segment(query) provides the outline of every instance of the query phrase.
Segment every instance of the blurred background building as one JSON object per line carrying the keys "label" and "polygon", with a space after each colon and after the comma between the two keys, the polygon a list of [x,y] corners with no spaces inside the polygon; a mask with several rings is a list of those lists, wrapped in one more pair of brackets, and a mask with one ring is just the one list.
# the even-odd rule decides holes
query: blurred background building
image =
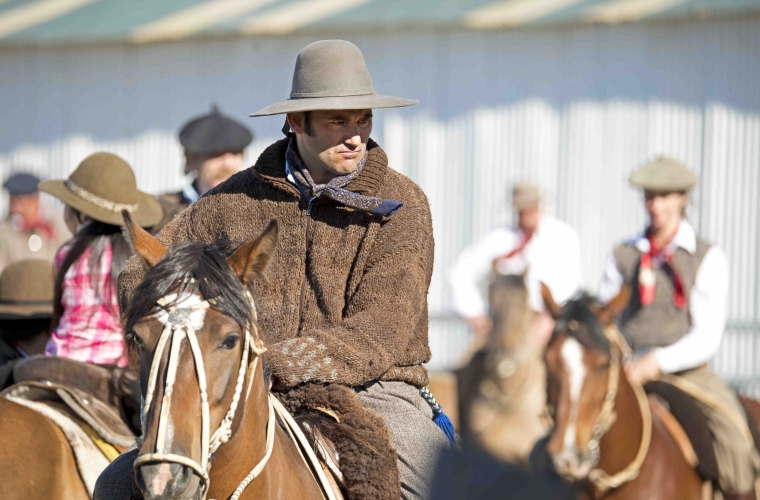
{"label": "blurred background building", "polygon": [[306,43],[325,38],[346,38],[361,47],[379,92],[419,99],[421,104],[410,109],[376,112],[374,137],[388,152],[392,166],[418,182],[431,199],[436,235],[436,270],[430,294],[433,369],[452,368],[462,354],[468,334],[464,324],[450,314],[445,276],[461,248],[497,224],[509,222],[507,191],[516,180],[533,179],[550,193],[549,212],[574,225],[581,235],[585,286],[594,291],[606,255],[617,241],[643,227],[645,216],[639,195],[626,184],[628,173],[653,155],[666,154],[688,163],[701,178],[689,215],[702,236],[726,248],[731,264],[730,327],[714,367],[746,390],[760,391],[760,98],[760,0],[129,0],[0,0],[0,168],[4,177],[13,165],[22,165],[43,177],[66,177],[85,156],[96,150],[112,151],[126,158],[136,171],[140,188],[153,194],[183,187],[183,156],[175,133],[188,118],[209,111],[211,104],[253,128],[257,139],[247,150],[248,165],[266,145],[281,137],[282,117],[249,119],[246,114],[288,96],[295,55]]}

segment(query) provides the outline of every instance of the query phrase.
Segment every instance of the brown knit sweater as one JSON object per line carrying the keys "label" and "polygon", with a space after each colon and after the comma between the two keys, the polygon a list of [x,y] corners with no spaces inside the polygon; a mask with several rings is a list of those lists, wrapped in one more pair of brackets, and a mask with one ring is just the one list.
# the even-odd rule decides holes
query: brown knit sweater
{"label": "brown knit sweater", "polygon": [[[256,283],[251,291],[255,299],[260,325],[268,347],[265,358],[282,389],[306,382],[329,382],[355,386],[378,380],[404,381],[420,387],[429,383],[428,373],[422,364],[429,361],[427,295],[433,267],[433,231],[428,201],[422,190],[408,178],[388,168],[385,152],[370,139],[368,159],[360,175],[345,187],[350,191],[404,202],[404,206],[389,219],[352,210],[329,199],[320,198],[312,205],[311,216],[307,215],[305,200],[286,178],[284,154],[289,140],[280,140],[266,149],[253,167],[239,173],[212,190],[167,225],[157,237],[167,248],[189,240],[242,242],[260,235],[272,218],[279,221],[279,244],[264,279]],[[121,310],[144,274],[142,264],[134,258],[129,261],[118,281]]]}

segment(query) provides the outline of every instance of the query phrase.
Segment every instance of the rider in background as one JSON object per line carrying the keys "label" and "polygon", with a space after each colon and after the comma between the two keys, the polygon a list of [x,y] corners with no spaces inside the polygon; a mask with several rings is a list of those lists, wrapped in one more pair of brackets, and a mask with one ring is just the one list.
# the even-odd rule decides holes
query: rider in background
{"label": "rider in background", "polygon": [[156,233],[177,214],[185,209],[209,190],[220,184],[244,168],[244,149],[254,140],[250,129],[221,113],[215,105],[210,113],[193,118],[184,125],[179,133],[179,140],[184,150],[185,165],[184,170],[185,175],[193,175],[193,180],[180,191],[159,195],[165,214],[164,219],[151,232]]}
{"label": "rider in background", "polygon": [[[600,284],[599,297],[602,302],[607,302],[617,295],[624,283],[631,283],[631,302],[619,319],[620,328],[634,350],[635,358],[626,368],[629,379],[642,384],[656,379],[662,374],[676,373],[718,399],[726,407],[743,416],[745,412],[735,392],[706,366],[718,350],[726,324],[729,268],[725,254],[720,248],[700,239],[685,216],[688,193],[697,183],[697,178],[687,167],[674,160],[661,157],[640,168],[629,179],[632,185],[644,190],[645,205],[650,222],[646,229],[615,249],[608,261]],[[755,499],[754,482],[760,467],[760,458],[751,441],[721,413],[700,402],[714,438],[714,447],[719,468],[719,485],[726,499]]]}
{"label": "rider in background", "polygon": [[[492,273],[520,275],[527,271],[526,284],[529,295],[529,304],[535,311],[544,311],[540,282],[546,283],[558,303],[562,304],[578,291],[581,277],[580,260],[580,244],[577,232],[569,224],[544,214],[539,187],[534,184],[525,182],[513,187],[512,206],[517,211],[518,219],[516,227],[497,227],[464,250],[449,275],[452,290],[453,306],[456,312],[466,319],[479,339],[485,337],[491,329],[485,290]],[[539,344],[551,331],[552,324],[547,315],[542,315],[546,328],[533,329],[543,331]]]}
{"label": "rider in background", "polygon": [[0,275],[0,391],[12,383],[12,371],[15,361],[38,354],[43,354],[50,335],[50,323],[53,310],[53,287],[54,279],[52,263],[38,259],[28,259],[15,262],[6,267]]}
{"label": "rider in background", "polygon": [[45,350],[46,354],[60,356],[101,365],[126,367],[117,295],[115,287],[118,275],[132,253],[121,232],[122,219],[121,210],[128,210],[142,227],[154,226],[162,217],[161,207],[155,198],[137,190],[135,177],[131,168],[124,160],[113,154],[100,152],[86,157],[67,180],[52,180],[39,183],[40,190],[56,197],[66,204],[64,218],[75,236],[57,252],[55,263],[56,270],[54,308],[51,337]]}

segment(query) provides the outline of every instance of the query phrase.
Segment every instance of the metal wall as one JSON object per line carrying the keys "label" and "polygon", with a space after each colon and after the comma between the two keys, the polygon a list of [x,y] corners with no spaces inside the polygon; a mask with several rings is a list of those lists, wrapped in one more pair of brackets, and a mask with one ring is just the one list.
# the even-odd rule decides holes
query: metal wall
{"label": "metal wall", "polygon": [[[746,382],[745,389],[760,392],[760,347],[758,241],[757,195],[760,185],[760,19],[731,20],[471,32],[466,31],[394,32],[346,36],[362,48],[379,92],[420,99],[421,104],[411,109],[377,111],[374,137],[386,148],[393,167],[415,179],[429,195],[436,231],[436,267],[430,294],[433,368],[452,368],[466,347],[468,331],[449,312],[446,274],[461,248],[495,225],[510,221],[506,195],[509,185],[525,177],[539,181],[549,194],[549,212],[573,224],[581,234],[585,286],[595,290],[605,256],[616,242],[643,227],[644,215],[640,195],[626,185],[628,173],[657,153],[678,157],[700,173],[701,182],[688,213],[703,236],[727,249],[731,265],[731,326],[714,366],[725,375]],[[263,147],[279,137],[282,118],[247,119],[246,114],[287,96],[295,54],[313,38],[297,35],[278,38],[236,38],[149,45],[120,45],[81,48],[0,50],[0,168],[5,174],[12,165],[24,165],[53,178],[67,175],[85,155],[100,148],[121,154],[135,167],[141,188],[156,193],[183,185],[181,151],[174,136],[181,123],[214,103],[252,126],[257,138],[247,153],[251,163]]]}

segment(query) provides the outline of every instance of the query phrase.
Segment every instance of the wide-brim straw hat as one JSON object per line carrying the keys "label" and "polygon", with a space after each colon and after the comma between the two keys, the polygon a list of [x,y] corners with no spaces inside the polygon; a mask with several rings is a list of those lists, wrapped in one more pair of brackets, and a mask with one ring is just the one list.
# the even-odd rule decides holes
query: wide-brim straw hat
{"label": "wide-brim straw hat", "polygon": [[97,152],[84,159],[68,179],[43,181],[39,185],[40,191],[50,194],[87,216],[104,223],[115,225],[124,225],[121,210],[127,210],[131,215],[133,220],[142,227],[151,227],[157,224],[163,219],[164,215],[161,205],[153,196],[138,190],[135,175],[128,163],[117,155],[104,152]]}
{"label": "wide-brim straw hat", "polygon": [[354,44],[341,40],[323,40],[308,45],[298,55],[293,76],[290,99],[273,104],[249,115],[253,117],[320,110],[350,110],[405,107],[417,104],[419,101],[390,96],[378,95],[373,87],[371,77],[361,52]]}
{"label": "wide-brim straw hat", "polygon": [[661,192],[686,192],[692,189],[698,183],[698,178],[690,169],[680,162],[671,158],[661,156],[647,163],[635,171],[629,178],[629,182],[634,186],[648,191]]}
{"label": "wide-brim straw hat", "polygon": [[523,182],[513,186],[512,201],[512,207],[517,210],[524,210],[537,207],[541,204],[542,198],[540,190],[536,184],[529,182]]}
{"label": "wide-brim straw hat", "polygon": [[12,320],[31,319],[51,317],[53,313],[54,287],[54,275],[53,264],[48,261],[36,259],[29,259],[10,263],[0,275],[0,320]]}

